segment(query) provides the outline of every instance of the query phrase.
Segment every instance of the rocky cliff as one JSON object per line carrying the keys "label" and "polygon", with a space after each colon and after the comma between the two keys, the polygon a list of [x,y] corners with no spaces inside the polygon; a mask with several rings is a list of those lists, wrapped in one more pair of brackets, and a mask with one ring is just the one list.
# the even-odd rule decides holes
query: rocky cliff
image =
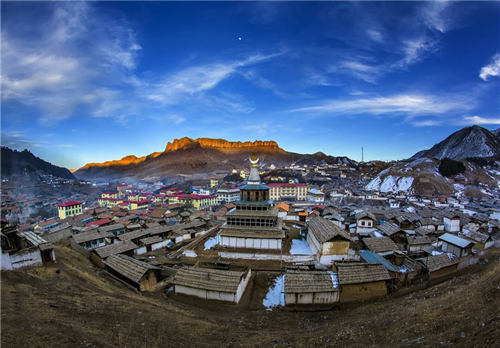
{"label": "rocky cliff", "polygon": [[176,139],[172,142],[168,142],[166,147],[165,152],[177,151],[178,150],[192,148],[197,146],[206,148],[210,147],[215,148],[233,148],[256,147],[260,147],[279,148],[278,144],[274,141],[262,141],[258,140],[253,142],[249,141],[244,142],[238,141],[234,142],[223,139],[201,138],[193,139],[186,137],[180,139]]}

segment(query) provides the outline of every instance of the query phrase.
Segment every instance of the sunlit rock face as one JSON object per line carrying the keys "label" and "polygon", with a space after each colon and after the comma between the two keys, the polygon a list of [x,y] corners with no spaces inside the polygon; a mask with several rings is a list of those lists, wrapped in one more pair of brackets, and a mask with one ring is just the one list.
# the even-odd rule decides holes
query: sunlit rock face
{"label": "sunlit rock face", "polygon": [[226,148],[232,148],[255,147],[262,147],[279,148],[278,144],[274,141],[262,141],[258,140],[253,142],[249,141],[245,142],[236,141],[238,142],[233,142],[222,139],[203,138],[193,139],[186,137],[180,139],[176,139],[172,142],[169,142],[166,147],[165,151],[168,152],[200,146],[201,147]]}

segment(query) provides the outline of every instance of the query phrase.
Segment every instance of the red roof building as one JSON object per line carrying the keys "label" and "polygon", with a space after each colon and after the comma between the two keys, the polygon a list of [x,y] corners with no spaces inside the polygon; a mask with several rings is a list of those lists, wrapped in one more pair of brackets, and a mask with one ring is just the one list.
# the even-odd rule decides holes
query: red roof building
{"label": "red roof building", "polygon": [[64,202],[57,205],[59,207],[67,207],[71,206],[80,205],[83,203],[79,201],[70,201],[68,202]]}

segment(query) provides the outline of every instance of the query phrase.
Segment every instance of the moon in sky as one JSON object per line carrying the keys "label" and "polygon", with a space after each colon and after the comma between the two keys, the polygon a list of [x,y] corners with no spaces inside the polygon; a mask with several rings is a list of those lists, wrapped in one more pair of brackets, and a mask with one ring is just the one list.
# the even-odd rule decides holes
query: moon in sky
{"label": "moon in sky", "polygon": [[240,41],[243,39],[240,37],[237,39]]}

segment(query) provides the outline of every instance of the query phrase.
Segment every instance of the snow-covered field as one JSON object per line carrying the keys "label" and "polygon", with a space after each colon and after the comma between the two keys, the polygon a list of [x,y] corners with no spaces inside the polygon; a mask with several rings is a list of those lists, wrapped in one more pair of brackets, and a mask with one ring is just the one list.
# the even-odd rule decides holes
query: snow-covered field
{"label": "snow-covered field", "polygon": [[283,306],[285,305],[284,292],[283,294],[284,288],[284,279],[285,275],[279,275],[274,281],[273,285],[269,289],[267,294],[264,300],[263,299],[263,304],[266,308],[271,309],[272,307]]}
{"label": "snow-covered field", "polygon": [[292,242],[291,247],[290,254],[295,255],[313,255],[313,253],[310,248],[306,240],[300,239],[293,239]]}
{"label": "snow-covered field", "polygon": [[210,249],[219,243],[218,236],[214,237],[212,237],[207,240],[204,245],[204,250],[208,250]]}
{"label": "snow-covered field", "polygon": [[408,193],[413,183],[414,178],[410,177],[400,177],[389,175],[382,180],[380,176],[374,179],[366,185],[366,190],[374,190],[384,192],[397,192],[402,191]]}

